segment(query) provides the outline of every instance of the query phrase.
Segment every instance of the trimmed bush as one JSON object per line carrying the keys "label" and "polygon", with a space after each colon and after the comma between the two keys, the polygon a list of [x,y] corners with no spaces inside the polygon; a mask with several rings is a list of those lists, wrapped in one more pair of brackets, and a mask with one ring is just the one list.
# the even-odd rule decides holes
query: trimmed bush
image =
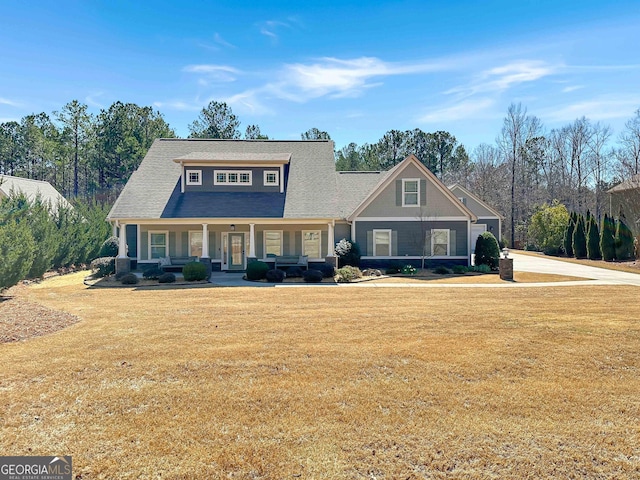
{"label": "trimmed bush", "polygon": [[134,285],[138,283],[138,277],[133,273],[127,273],[120,279],[121,283],[127,285]]}
{"label": "trimmed bush", "polygon": [[582,259],[587,258],[587,253],[586,234],[584,218],[582,215],[578,215],[578,218],[575,227],[573,235],[573,241],[572,245],[573,251],[575,258]]}
{"label": "trimmed bush", "polygon": [[118,281],[121,281],[122,278],[130,272],[119,272],[117,273],[116,273],[114,278]]}
{"label": "trimmed bush", "polygon": [[544,248],[543,247],[543,252],[545,255],[552,256],[559,256],[561,252],[560,247],[552,246],[548,246]]}
{"label": "trimmed bush", "polygon": [[99,251],[99,257],[114,257],[118,255],[119,245],[119,238],[115,236],[111,236],[105,240],[102,244]]}
{"label": "trimmed bush", "polygon": [[93,273],[93,278],[102,278],[109,275],[113,274],[115,271],[115,257],[99,257],[91,262],[91,266]]}
{"label": "trimmed bush", "polygon": [[587,235],[587,258],[594,260],[600,259],[602,258],[600,246],[600,235],[596,220],[592,215],[589,215],[589,219]]}
{"label": "trimmed bush", "polygon": [[633,242],[633,237],[632,233],[625,222],[624,216],[621,216],[618,220],[616,228],[615,241],[615,245],[616,259],[620,261],[628,260],[632,258],[634,249]]}
{"label": "trimmed bush", "polygon": [[464,274],[468,272],[468,268],[466,266],[462,265],[454,265],[452,269],[453,273],[456,274]]}
{"label": "trimmed bush", "polygon": [[500,252],[498,243],[494,235],[490,232],[484,232],[478,236],[475,248],[475,265],[487,265],[490,269],[494,270],[498,268]]}
{"label": "trimmed bush", "polygon": [[602,223],[602,226],[600,234],[600,246],[602,255],[604,260],[609,262],[615,260],[615,226],[612,218],[605,213]]}
{"label": "trimmed bush", "polygon": [[201,281],[207,279],[207,271],[206,267],[203,263],[199,262],[190,262],[185,264],[182,271],[185,281]]}
{"label": "trimmed bush", "polygon": [[148,269],[143,272],[143,278],[148,279],[156,280],[165,273],[163,270],[158,267],[153,267]]}
{"label": "trimmed bush", "polygon": [[569,257],[573,257],[573,233],[575,229],[576,220],[576,216],[575,212],[572,212],[569,217],[565,231],[563,243],[564,250],[565,254]]}
{"label": "trimmed bush", "polygon": [[336,271],[335,267],[332,264],[328,263],[322,263],[320,264],[315,264],[314,263],[313,268],[321,272],[322,273],[324,278],[331,278],[335,275]]}
{"label": "trimmed bush", "polygon": [[173,283],[176,281],[176,277],[173,273],[169,272],[166,272],[159,276],[158,281],[160,283]]}
{"label": "trimmed bush", "polygon": [[285,280],[286,275],[284,271],[279,269],[272,269],[267,271],[265,276],[267,281],[273,283],[281,283]]}
{"label": "trimmed bush", "polygon": [[286,270],[286,277],[289,278],[302,278],[303,274],[304,271],[299,267],[291,267]]}
{"label": "trimmed bush", "polygon": [[340,268],[336,271],[336,281],[342,283],[347,283],[354,280],[362,277],[362,273],[358,267],[349,266],[345,266]]}
{"label": "trimmed bush", "polygon": [[452,272],[450,269],[444,266],[439,266],[434,269],[434,273],[442,275],[451,274]]}
{"label": "trimmed bush", "polygon": [[480,264],[482,265],[476,265],[472,267],[471,271],[484,274],[491,273],[491,269],[488,265],[484,264]]}
{"label": "trimmed bush", "polygon": [[262,280],[266,278],[266,273],[271,269],[267,263],[260,261],[253,261],[247,265],[246,274],[246,278],[253,281]]}
{"label": "trimmed bush", "polygon": [[306,271],[303,274],[303,278],[305,282],[310,283],[318,283],[322,282],[323,276],[322,272],[318,270],[311,269]]}

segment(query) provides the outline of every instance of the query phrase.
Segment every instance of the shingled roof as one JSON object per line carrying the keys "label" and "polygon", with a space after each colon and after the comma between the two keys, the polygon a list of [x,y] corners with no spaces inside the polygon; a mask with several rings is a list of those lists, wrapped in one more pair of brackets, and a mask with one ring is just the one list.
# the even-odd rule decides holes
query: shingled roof
{"label": "shingled roof", "polygon": [[[337,211],[337,185],[332,141],[325,140],[309,141],[240,140],[181,139],[158,139],[153,144],[139,167],[131,177],[109,214],[108,219],[145,219],[176,218],[183,206],[178,205],[175,194],[180,182],[181,165],[173,160],[204,154],[213,160],[228,156],[234,159],[255,159],[256,155],[265,154],[272,159],[282,160],[290,155],[288,180],[285,194],[278,194],[278,200],[268,207],[249,200],[243,207],[242,216],[251,217],[272,216],[278,208],[282,213],[282,218],[335,218]],[[193,195],[193,201],[183,213],[189,213],[183,218],[196,218],[196,211],[207,212],[197,206],[202,203]],[[205,217],[219,217],[224,216],[217,213]],[[222,198],[223,202],[232,200]]]}
{"label": "shingled roof", "polygon": [[637,174],[622,182],[617,185],[609,190],[608,189],[608,193],[618,193],[631,190],[640,190],[640,174]]}
{"label": "shingled roof", "polygon": [[3,196],[9,196],[13,193],[22,193],[26,196],[28,200],[33,201],[39,196],[43,202],[50,204],[52,209],[56,210],[60,206],[67,207],[71,206],[68,201],[49,183],[45,181],[35,180],[6,175],[0,175],[0,198]]}

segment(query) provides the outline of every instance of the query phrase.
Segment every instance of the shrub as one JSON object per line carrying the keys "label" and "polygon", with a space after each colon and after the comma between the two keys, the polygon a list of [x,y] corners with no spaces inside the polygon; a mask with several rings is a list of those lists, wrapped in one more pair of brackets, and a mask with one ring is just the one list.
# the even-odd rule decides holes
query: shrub
{"label": "shrub", "polygon": [[531,218],[531,222],[528,230],[529,236],[533,239],[533,243],[542,250],[552,247],[558,249],[562,246],[567,223],[569,220],[569,214],[565,206],[556,200],[550,205],[545,203],[535,212]]}
{"label": "shrub", "polygon": [[589,259],[596,260],[602,258],[600,246],[600,236],[598,227],[595,218],[591,215],[589,215],[589,221],[587,233],[587,256]]}
{"label": "shrub", "polygon": [[445,266],[439,266],[434,269],[434,273],[442,275],[451,274],[452,272],[450,269]]}
{"label": "shrub", "polygon": [[246,274],[246,278],[253,281],[262,280],[266,278],[266,274],[270,269],[268,264],[264,262],[260,261],[253,261],[247,265]]}
{"label": "shrub", "polygon": [[169,272],[164,273],[158,277],[158,283],[172,283],[176,281],[176,277],[173,273]]}
{"label": "shrub", "polygon": [[321,282],[323,278],[323,273],[318,270],[311,269],[306,271],[303,274],[303,278],[305,282],[310,283],[319,283]]}
{"label": "shrub", "polygon": [[169,272],[164,273],[158,277],[158,282],[161,283],[173,283],[176,281],[176,277],[173,273]]}
{"label": "shrub", "polygon": [[573,241],[572,245],[573,251],[575,258],[581,259],[586,258],[587,254],[586,235],[585,224],[583,215],[578,215],[578,217],[573,234]]}
{"label": "shrub", "polygon": [[401,272],[403,267],[402,263],[396,262],[391,262],[385,271],[386,274],[396,274]]}
{"label": "shrub", "polygon": [[602,223],[602,227],[600,233],[600,245],[602,256],[605,261],[613,261],[615,258],[615,228],[612,217],[610,217],[605,213]]}
{"label": "shrub", "polygon": [[559,256],[560,254],[560,247],[552,246],[548,246],[543,249],[543,253],[546,255],[551,256]]}
{"label": "shrub", "polygon": [[488,265],[484,264],[480,264],[482,265],[476,265],[470,269],[474,272],[481,273],[491,273],[491,269]]}
{"label": "shrub", "polygon": [[452,269],[453,273],[458,274],[464,274],[468,272],[468,268],[466,266],[462,265],[454,265]]}
{"label": "shrub", "polygon": [[129,273],[130,272],[119,272],[115,274],[115,280],[120,281],[123,277]]}
{"label": "shrub", "polygon": [[303,274],[304,271],[299,267],[291,267],[287,269],[286,273],[286,277],[289,278],[302,278]]}
{"label": "shrub", "polygon": [[138,277],[133,273],[128,273],[124,275],[123,275],[120,280],[122,284],[129,285],[134,285],[138,283]]}
{"label": "shrub", "polygon": [[401,270],[402,274],[409,275],[414,275],[417,271],[416,267],[410,264],[406,264],[408,265],[404,265]]}
{"label": "shrub", "polygon": [[207,271],[206,267],[203,263],[199,262],[190,262],[185,264],[182,271],[185,281],[201,281],[207,279]]}
{"label": "shrub", "polygon": [[165,273],[164,272],[164,271],[158,267],[153,267],[148,269],[143,272],[143,278],[156,280]]}
{"label": "shrub", "polygon": [[267,281],[269,282],[276,283],[282,283],[284,280],[286,276],[285,272],[282,270],[276,269],[272,269],[267,271],[265,276]]}
{"label": "shrub", "polygon": [[324,278],[331,278],[335,275],[336,271],[335,266],[329,263],[322,263],[320,264],[314,264],[314,268],[322,273]]}
{"label": "shrub", "polygon": [[616,228],[615,241],[616,260],[627,260],[631,258],[633,254],[633,237],[632,233],[625,222],[624,216],[621,216],[618,220]]}
{"label": "shrub", "polygon": [[113,274],[115,271],[115,257],[99,257],[91,262],[91,266],[94,278],[101,278]]}
{"label": "shrub", "polygon": [[568,221],[565,228],[565,232],[563,241],[563,245],[565,254],[569,257],[573,257],[573,248],[572,244],[573,240],[573,233],[575,229],[576,217],[575,212],[572,212],[569,217]]}
{"label": "shrub", "polygon": [[119,245],[119,238],[115,236],[111,236],[105,240],[102,244],[99,251],[99,257],[114,257],[118,255]]}
{"label": "shrub", "polygon": [[336,281],[342,283],[346,283],[351,281],[362,277],[362,273],[358,267],[349,266],[345,266],[338,269],[336,273]]}
{"label": "shrub", "polygon": [[475,265],[486,265],[491,269],[496,269],[498,268],[500,252],[497,240],[491,232],[484,232],[478,236],[475,249]]}
{"label": "shrub", "polygon": [[28,228],[25,224],[12,221],[0,225],[0,290],[10,287],[16,284],[26,276],[33,262],[34,254],[36,248],[34,240]]}
{"label": "shrub", "polygon": [[347,265],[358,267],[360,263],[361,253],[360,249],[357,243],[348,241],[344,238],[337,243],[335,248],[335,252],[338,257],[338,265],[341,267]]}

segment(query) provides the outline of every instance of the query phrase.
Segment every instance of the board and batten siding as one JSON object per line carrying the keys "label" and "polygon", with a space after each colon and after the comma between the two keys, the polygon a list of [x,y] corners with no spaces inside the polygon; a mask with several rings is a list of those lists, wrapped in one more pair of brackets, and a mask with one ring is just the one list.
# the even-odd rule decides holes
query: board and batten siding
{"label": "board and batten siding", "polygon": [[[425,177],[415,165],[410,164],[381,192],[373,200],[358,216],[363,217],[411,217],[412,221],[422,217],[448,217],[465,215],[460,208],[429,179]],[[402,179],[420,179],[420,206],[412,207],[402,207]]]}
{"label": "board and batten siding", "polygon": [[372,256],[372,230],[387,229],[392,231],[392,256],[420,256],[422,249],[422,236],[424,231],[427,250],[427,255],[430,255],[430,233],[432,229],[449,229],[450,236],[449,256],[468,256],[467,221],[430,221],[422,223],[415,221],[356,221],[356,241],[361,247],[362,255]]}

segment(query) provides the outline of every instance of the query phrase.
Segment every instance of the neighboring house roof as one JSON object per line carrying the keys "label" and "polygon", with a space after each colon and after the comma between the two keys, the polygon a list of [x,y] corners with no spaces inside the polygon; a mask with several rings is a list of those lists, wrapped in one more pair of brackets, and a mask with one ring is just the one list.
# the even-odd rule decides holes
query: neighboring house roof
{"label": "neighboring house roof", "polygon": [[[503,220],[505,217],[492,207],[470,191],[461,185],[456,183],[448,187],[457,197],[462,196],[470,198],[476,203],[480,204],[480,210],[486,210],[492,215]],[[474,206],[468,204],[467,207],[474,212],[477,216],[482,217],[488,212],[479,211],[475,211]],[[458,192],[462,193],[462,195],[458,195]]]}
{"label": "neighboring house roof", "polygon": [[439,179],[428,169],[412,154],[389,170],[369,192],[351,212],[344,217],[348,220],[352,220],[358,216],[377,196],[393,182],[408,165],[413,165],[446,197],[455,205],[462,215],[470,217],[473,222],[477,221],[477,216],[457,199],[451,191],[443,185]]}
{"label": "neighboring house roof", "polygon": [[71,206],[67,200],[49,183],[45,181],[35,180],[12,176],[4,175],[0,175],[0,198],[9,196],[13,193],[21,193],[25,195],[29,201],[33,201],[39,196],[44,203],[49,203],[52,209],[56,210],[60,206],[67,207]]}
{"label": "neighboring house roof", "polygon": [[351,214],[370,194],[379,183],[390,174],[390,171],[369,171],[365,172],[361,171],[355,172],[337,172],[337,184],[339,199],[338,206],[339,208],[338,213],[341,218],[345,218]]}
{"label": "neighboring house roof", "polygon": [[624,192],[630,190],[640,189],[640,174],[636,174],[612,188],[608,190],[607,194],[608,193],[612,194]]}
{"label": "neighboring house roof", "polygon": [[[176,187],[179,191],[181,165],[173,160],[201,160],[203,155],[211,161],[253,161],[257,159],[281,163],[290,157],[286,193],[268,198],[274,200],[265,216],[272,216],[278,208],[282,218],[334,218],[337,202],[337,185],[334,158],[334,143],[328,140],[306,141],[179,139],[158,139],[152,145],[139,167],[132,175],[109,214],[108,219],[164,218],[166,214],[173,218],[181,212],[191,217],[202,211],[204,200],[194,193],[185,194],[181,201],[175,198]],[[249,201],[241,208],[253,212],[251,216],[261,216],[258,205]],[[210,207],[205,217],[220,216],[218,208],[213,216]],[[222,196],[221,202],[235,202],[230,196]]]}

